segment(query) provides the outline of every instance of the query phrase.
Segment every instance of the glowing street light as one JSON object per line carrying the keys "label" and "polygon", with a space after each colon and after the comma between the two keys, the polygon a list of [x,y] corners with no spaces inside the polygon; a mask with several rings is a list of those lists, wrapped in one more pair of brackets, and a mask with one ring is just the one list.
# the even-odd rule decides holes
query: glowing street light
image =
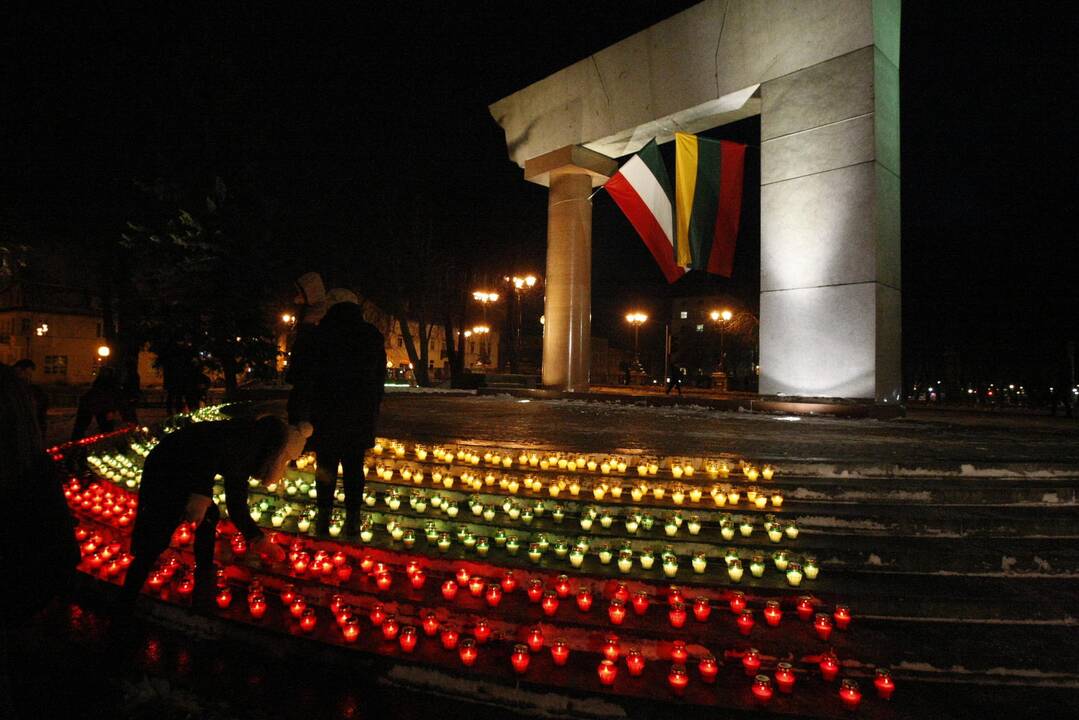
{"label": "glowing street light", "polygon": [[718,324],[720,339],[720,357],[718,370],[725,373],[724,330],[725,324],[729,322],[733,316],[732,312],[727,308],[722,310],[712,310],[709,315],[710,319]]}
{"label": "glowing street light", "polygon": [[626,314],[625,319],[634,327],[635,367],[638,370],[642,370],[639,358],[639,327],[648,320],[648,314],[637,311]]}
{"label": "glowing street light", "polygon": [[477,290],[472,293],[474,299],[486,306],[486,304],[496,302],[500,297],[499,293],[493,291]]}
{"label": "glowing street light", "polygon": [[97,354],[99,358],[103,360],[107,358],[111,355],[111,349],[106,345],[102,345],[97,348]]}
{"label": "glowing street light", "polygon": [[289,325],[293,324],[296,320],[295,316],[289,313],[283,313],[281,316],[281,320],[284,324]]}
{"label": "glowing street light", "polygon": [[511,277],[503,277],[506,282],[513,283],[515,307],[513,334],[513,351],[510,358],[510,371],[515,374],[518,370],[518,361],[520,353],[522,318],[522,293],[532,289],[538,283],[538,279],[533,273],[521,276],[515,275]]}

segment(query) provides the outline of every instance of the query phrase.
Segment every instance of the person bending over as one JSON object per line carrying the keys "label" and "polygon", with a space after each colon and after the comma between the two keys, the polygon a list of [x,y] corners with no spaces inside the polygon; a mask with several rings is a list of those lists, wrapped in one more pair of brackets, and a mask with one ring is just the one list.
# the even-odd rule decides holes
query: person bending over
{"label": "person bending over", "polygon": [[191,424],[166,436],[146,457],[139,493],[137,514],[132,534],[131,553],[134,557],[128,569],[121,595],[122,602],[132,605],[158,558],[168,547],[173,533],[181,522],[195,523],[195,604],[204,606],[212,600],[215,580],[213,557],[216,527],[220,514],[212,499],[215,474],[222,475],[229,518],[246,539],[250,547],[268,561],[281,562],[285,556],[284,550],[272,542],[251,518],[247,504],[249,476],[269,483],[283,476],[288,461],[298,457],[311,430],[310,424],[294,429],[277,417],[263,417],[256,420],[245,419]]}

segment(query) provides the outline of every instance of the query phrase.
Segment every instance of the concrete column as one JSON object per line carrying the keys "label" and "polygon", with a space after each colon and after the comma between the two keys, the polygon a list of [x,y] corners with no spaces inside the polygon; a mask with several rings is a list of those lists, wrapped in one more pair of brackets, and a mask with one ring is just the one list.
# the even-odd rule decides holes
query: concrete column
{"label": "concrete column", "polygon": [[592,209],[589,197],[594,187],[602,183],[618,169],[616,162],[600,154],[577,146],[569,146],[525,162],[525,179],[549,186],[548,221],[548,240],[545,285],[545,322],[543,348],[542,383],[551,389],[570,390],[588,388],[591,359],[590,339],[591,245]]}
{"label": "concrete column", "polygon": [[762,84],[761,157],[761,393],[874,399],[879,402],[898,402],[901,390],[900,348],[901,342],[899,110],[898,77],[898,3],[874,2],[874,44]]}

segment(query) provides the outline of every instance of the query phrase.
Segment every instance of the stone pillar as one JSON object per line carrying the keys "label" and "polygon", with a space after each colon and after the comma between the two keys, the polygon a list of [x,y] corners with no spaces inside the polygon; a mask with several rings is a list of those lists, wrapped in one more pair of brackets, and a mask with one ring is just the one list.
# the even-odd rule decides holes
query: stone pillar
{"label": "stone pillar", "polygon": [[590,332],[591,250],[592,208],[589,194],[616,171],[617,163],[610,158],[578,146],[568,146],[525,162],[525,179],[549,187],[548,218],[548,240],[545,285],[545,321],[543,347],[542,382],[545,387],[562,390],[587,389],[591,361]]}
{"label": "stone pillar", "polygon": [[900,346],[901,340],[898,3],[874,3],[874,44],[762,84],[761,155],[761,282],[760,311],[761,393],[874,399],[878,402],[899,402],[901,390]]}

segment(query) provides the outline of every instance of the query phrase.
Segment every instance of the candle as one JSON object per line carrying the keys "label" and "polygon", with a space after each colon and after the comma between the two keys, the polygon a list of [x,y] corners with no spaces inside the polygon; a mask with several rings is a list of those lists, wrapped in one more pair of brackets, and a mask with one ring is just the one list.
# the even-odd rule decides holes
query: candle
{"label": "candle", "polygon": [[621,653],[620,648],[619,636],[612,634],[606,636],[602,649],[602,653],[606,659],[613,661],[611,662],[617,661]]}
{"label": "candle", "polygon": [[541,627],[537,625],[530,629],[526,637],[526,643],[532,652],[538,652],[542,649],[544,642],[544,636]]}
{"label": "candle", "polygon": [[545,591],[542,596],[541,605],[543,611],[546,616],[553,616],[557,611],[559,604],[559,600],[555,591]]}
{"label": "candle", "polygon": [[[458,648],[458,653],[462,664],[469,667],[474,664],[478,656],[475,640],[471,638],[466,638],[460,641]],[[442,643],[445,645],[445,638]]]}
{"label": "candle", "polygon": [[772,627],[775,627],[779,625],[782,617],[782,612],[779,601],[775,600],[770,600],[766,602],[766,606],[764,610],[764,616],[768,625]]}
{"label": "candle", "polygon": [[786,572],[789,563],[789,559],[787,553],[781,550],[773,553],[773,561],[777,570],[781,572]]}
{"label": "candle", "polygon": [[571,587],[569,577],[563,574],[558,577],[555,584],[555,591],[559,598],[567,598],[571,591]]}
{"label": "candle", "polygon": [[531,602],[540,602],[544,593],[542,580],[538,578],[533,578],[528,581],[527,593],[528,597]]}
{"label": "candle", "polygon": [[792,693],[796,678],[791,664],[787,662],[778,662],[775,674],[775,681],[781,693],[788,694]]}
{"label": "candle", "polygon": [[791,563],[788,567],[786,573],[786,578],[790,586],[795,587],[799,587],[803,577],[801,565],[797,563]]}
{"label": "candle", "polygon": [[471,576],[468,580],[468,587],[470,594],[474,597],[479,597],[483,594],[485,586],[483,578],[476,576]]}
{"label": "candle", "polygon": [[524,674],[528,669],[530,662],[530,658],[528,646],[523,644],[516,644],[511,655],[511,663],[514,669],[517,674]]}
{"label": "candle", "polygon": [[814,627],[819,638],[824,641],[828,640],[832,632],[833,626],[832,620],[827,614],[819,613],[815,616]]}
{"label": "candle", "polygon": [[709,599],[703,596],[695,599],[693,609],[695,619],[699,622],[707,622],[712,610]]}
{"label": "candle", "polygon": [[734,591],[731,595],[729,602],[729,606],[732,614],[740,615],[745,610],[747,605],[744,592],[738,591]]}
{"label": "candle", "polygon": [[718,672],[718,663],[714,655],[708,653],[701,657],[698,664],[698,670],[703,682],[710,684],[714,683]]}
{"label": "candle", "polygon": [[623,603],[629,602],[630,594],[628,588],[624,583],[618,583],[612,597]]}
{"label": "candle", "polygon": [[442,585],[441,589],[444,599],[448,601],[453,601],[457,595],[458,587],[457,583],[453,580],[446,580]]}
{"label": "candle", "polygon": [[382,624],[386,617],[384,606],[380,603],[375,603],[372,608],[369,614],[369,619],[373,626],[378,626]]}
{"label": "candle", "polygon": [[839,695],[846,709],[853,711],[859,706],[861,699],[861,693],[857,682],[851,679],[844,679],[841,684]]}
{"label": "candle", "polygon": [[381,626],[382,634],[385,640],[389,641],[396,640],[400,626],[394,614],[387,614]]}
{"label": "candle", "polygon": [[624,603],[616,598],[611,601],[608,610],[609,618],[612,624],[621,625],[626,615],[626,611]]}
{"label": "candle", "polygon": [[638,590],[633,595],[632,604],[635,614],[642,615],[647,611],[650,603],[649,597],[646,591],[642,590]]}
{"label": "candle", "polygon": [[440,624],[434,612],[426,612],[422,618],[421,625],[425,634],[430,637],[434,636],[439,629]]}
{"label": "candle", "polygon": [[505,593],[510,593],[514,591],[517,585],[517,580],[512,570],[507,570],[504,574],[501,581],[501,587]]}
{"label": "candle", "polygon": [[705,553],[702,551],[696,551],[693,556],[691,562],[692,567],[695,573],[699,574],[703,574],[707,567],[707,561]]}
{"label": "candle", "polygon": [[417,629],[413,626],[406,626],[400,630],[399,643],[402,650],[407,653],[411,653],[414,649],[418,640]]}
{"label": "candle", "polygon": [[823,681],[830,681],[834,680],[839,670],[839,663],[838,659],[834,653],[830,651],[821,656],[818,664]]}
{"label": "candle", "polygon": [[227,587],[220,589],[216,596],[216,602],[219,608],[224,609],[230,606],[232,599],[232,591]]}
{"label": "candle", "polygon": [[742,663],[746,677],[752,677],[756,675],[760,668],[761,662],[759,651],[754,648],[750,648],[742,655]]}
{"label": "candle", "polygon": [[819,573],[819,567],[816,558],[811,556],[806,556],[803,566],[805,577],[810,580],[815,580]]}
{"label": "candle", "polygon": [[668,682],[674,694],[681,695],[688,684],[689,679],[684,665],[680,664],[673,664],[668,675]]}
{"label": "candle", "polygon": [[874,683],[878,697],[884,700],[890,700],[895,688],[895,685],[890,673],[887,669],[877,668]]}
{"label": "candle", "polygon": [[582,587],[578,590],[577,597],[577,606],[581,612],[588,612],[592,606],[593,600],[593,596],[591,590],[586,587]]}
{"label": "candle", "polygon": [[735,583],[740,582],[744,574],[744,570],[740,560],[736,558],[728,562],[727,568],[729,579]]}
{"label": "candle", "polygon": [[737,623],[740,633],[744,636],[748,636],[751,632],[755,624],[752,610],[747,609],[742,612],[738,619]]}
{"label": "candle", "polygon": [[602,659],[598,666],[597,671],[601,684],[605,686],[611,686],[616,680],[618,671],[617,666],[614,661],[607,659]]}
{"label": "candle", "polygon": [[799,619],[803,621],[807,621],[814,615],[814,606],[812,596],[800,596],[797,602],[796,609]]}
{"label": "candle", "polygon": [[626,663],[630,676],[635,677],[639,677],[643,672],[645,665],[645,659],[639,649],[633,648],[626,653]]}
{"label": "candle", "polygon": [[678,602],[670,605],[668,614],[670,625],[675,628],[682,628],[686,622],[687,614],[684,603]]}
{"label": "candle", "polygon": [[552,660],[556,666],[564,666],[568,660],[570,651],[567,643],[561,639],[556,639],[551,646],[551,652]]}
{"label": "candle", "polygon": [[486,619],[482,618],[475,623],[473,633],[478,644],[485,644],[493,633],[489,623]]}
{"label": "candle", "polygon": [[290,614],[295,618],[300,618],[307,607],[305,600],[302,596],[297,595],[289,606]]}
{"label": "candle", "polygon": [[376,580],[376,584],[379,590],[384,591],[388,590],[391,586],[392,582],[392,575],[388,570],[384,570],[377,573],[375,578]]}
{"label": "candle", "polygon": [[685,663],[688,658],[688,649],[684,640],[672,640],[671,657],[672,662],[677,663]]}
{"label": "candle", "polygon": [[[459,639],[459,634],[451,625],[445,625],[441,627],[440,637],[441,643],[444,649],[451,650],[457,647]],[[470,640],[468,641],[474,644],[474,641]]]}
{"label": "candle", "polygon": [[425,572],[421,569],[417,569],[409,575],[409,580],[412,587],[418,590],[424,586],[426,578]]}
{"label": "candle", "polygon": [[842,604],[836,606],[833,614],[835,625],[839,630],[846,630],[850,623],[852,618],[852,615],[849,607]]}
{"label": "candle", "polygon": [[360,632],[360,627],[358,619],[351,615],[345,622],[342,628],[343,637],[347,643],[354,643],[358,639]]}
{"label": "candle", "polygon": [[756,675],[752,687],[752,693],[756,701],[762,704],[766,704],[772,699],[773,691],[770,678],[765,675]]}

